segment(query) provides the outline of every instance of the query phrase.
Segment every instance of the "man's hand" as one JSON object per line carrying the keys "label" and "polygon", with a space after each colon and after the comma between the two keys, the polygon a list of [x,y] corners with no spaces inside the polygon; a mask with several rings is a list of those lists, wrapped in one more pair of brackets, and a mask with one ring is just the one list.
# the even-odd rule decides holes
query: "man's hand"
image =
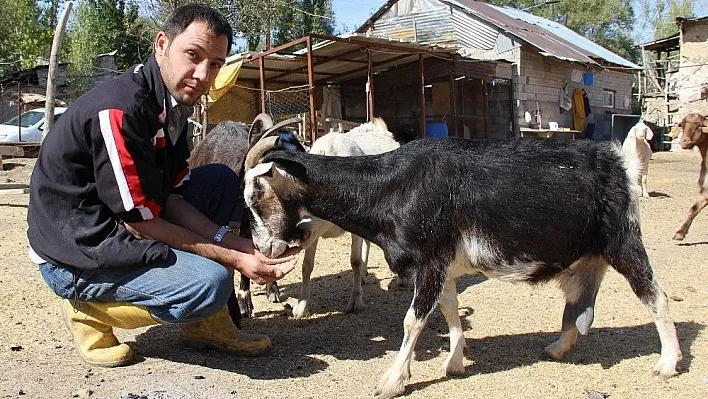
{"label": "man's hand", "polygon": [[263,254],[256,250],[253,255],[246,253],[240,253],[237,266],[235,265],[236,270],[245,275],[256,283],[261,285],[269,282],[273,282],[281,279],[287,274],[294,269],[297,264],[297,254],[300,250],[299,246],[298,248],[289,248],[280,258],[266,258]]}

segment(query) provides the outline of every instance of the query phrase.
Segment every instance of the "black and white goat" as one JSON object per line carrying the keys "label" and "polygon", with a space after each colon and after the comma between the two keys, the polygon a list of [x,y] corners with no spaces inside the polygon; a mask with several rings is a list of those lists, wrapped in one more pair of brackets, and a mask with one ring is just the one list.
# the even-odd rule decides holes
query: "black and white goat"
{"label": "black and white goat", "polygon": [[653,371],[664,378],[674,375],[681,353],[665,295],[655,277],[642,242],[634,169],[626,165],[619,145],[582,140],[528,139],[478,142],[449,138],[434,140],[416,140],[392,152],[365,157],[333,157],[274,150],[260,159],[268,147],[253,148],[250,154],[261,162],[246,172],[244,197],[253,215],[252,236],[260,251],[273,257],[309,238],[311,217],[325,219],[380,246],[391,269],[414,282],[414,297],[404,320],[404,338],[395,361],[382,378],[375,394],[389,398],[404,393],[404,385],[410,377],[410,364],[417,339],[434,307],[439,304],[450,330],[450,353],[443,364],[447,375],[464,374],[463,349],[466,345],[459,317],[455,277],[480,272],[489,277],[514,282],[539,283],[556,279],[566,297],[561,336],[545,349],[554,359],[561,359],[576,343],[578,333],[587,334],[593,320],[595,299],[608,264],[623,275],[652,316],[661,342],[661,355]]}
{"label": "black and white goat", "polygon": [[[375,117],[371,122],[364,123],[345,133],[331,132],[316,140],[310,149],[310,153],[331,156],[358,156],[378,154],[396,149],[401,145],[396,141],[383,120]],[[299,243],[305,249],[305,253],[302,266],[302,281],[298,301],[292,312],[294,318],[302,318],[311,315],[311,274],[313,270],[317,245],[320,238],[333,238],[346,234],[343,229],[323,219],[313,220],[309,241]],[[364,309],[362,282],[366,275],[370,242],[352,233],[350,261],[353,272],[351,295],[345,312],[359,311]],[[256,165],[245,165],[249,168]]]}

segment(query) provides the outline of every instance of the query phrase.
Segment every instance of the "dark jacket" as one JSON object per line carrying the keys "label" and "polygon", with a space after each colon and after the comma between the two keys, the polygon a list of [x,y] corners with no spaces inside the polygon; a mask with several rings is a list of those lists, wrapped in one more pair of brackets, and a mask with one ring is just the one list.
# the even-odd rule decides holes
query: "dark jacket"
{"label": "dark jacket", "polygon": [[151,239],[137,240],[125,228],[123,222],[136,222],[151,219],[160,215],[172,190],[190,177],[187,160],[189,153],[186,138],[186,129],[176,123],[171,127],[179,126],[179,131],[168,134],[168,115],[181,114],[172,106],[172,99],[164,84],[153,56],[144,64],[137,65],[116,78],[88,92],[75,101],[56,123],[43,142],[31,179],[28,218],[28,236],[31,248],[42,258],[52,264],[87,269],[140,265],[166,258],[169,247]]}

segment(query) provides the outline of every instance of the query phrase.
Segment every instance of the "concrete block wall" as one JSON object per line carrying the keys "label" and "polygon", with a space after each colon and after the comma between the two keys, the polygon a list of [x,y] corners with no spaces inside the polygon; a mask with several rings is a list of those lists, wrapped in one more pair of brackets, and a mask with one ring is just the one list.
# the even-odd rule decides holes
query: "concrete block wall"
{"label": "concrete block wall", "polygon": [[677,121],[689,112],[698,112],[708,116],[708,99],[701,98],[701,89],[704,85],[708,85],[708,20],[699,20],[697,21],[686,21],[683,26],[683,31],[681,36],[680,65],[676,80],[679,82],[678,93],[680,104]]}
{"label": "concrete block wall", "polygon": [[[624,102],[625,96],[631,101],[632,71],[615,71],[594,69],[594,84],[590,86],[571,81],[571,74],[574,69],[585,71],[585,66],[577,63],[561,60],[554,57],[541,55],[533,47],[523,46],[519,56],[517,75],[514,79],[514,93],[517,106],[517,118],[519,126],[527,126],[524,120],[524,114],[527,110],[533,115],[537,108],[537,103],[542,116],[543,127],[548,128],[548,121],[556,121],[560,126],[573,127],[572,111],[563,111],[559,106],[559,97],[564,84],[570,96],[576,87],[586,89],[592,113],[620,113],[625,114],[630,112],[631,104],[625,107]],[[604,107],[604,89],[615,91],[615,108]]]}

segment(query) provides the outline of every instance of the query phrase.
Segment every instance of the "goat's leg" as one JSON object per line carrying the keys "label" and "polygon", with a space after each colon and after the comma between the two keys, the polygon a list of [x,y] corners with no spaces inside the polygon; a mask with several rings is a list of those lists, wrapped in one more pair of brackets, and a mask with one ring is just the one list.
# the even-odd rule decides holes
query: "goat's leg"
{"label": "goat's leg", "polygon": [[584,257],[571,266],[560,278],[560,287],[565,292],[566,303],[564,311],[560,338],[544,349],[553,359],[559,360],[576,345],[578,334],[587,335],[594,319],[594,307],[598,291],[608,265],[604,260],[598,257]]}
{"label": "goat's leg", "polygon": [[267,298],[270,302],[275,303],[280,303],[281,301],[279,288],[277,282],[273,281],[275,282],[272,282],[266,283],[265,288]]}
{"label": "goat's leg", "polygon": [[242,274],[241,277],[237,299],[239,308],[242,316],[245,317],[251,317],[253,314],[253,305],[251,296],[250,285],[251,282],[249,278]]}
{"label": "goat's leg", "polygon": [[[379,398],[391,398],[402,394],[405,389],[405,384],[410,378],[410,365],[417,340],[431,312],[438,301],[444,284],[444,274],[439,270],[445,270],[447,266],[429,265],[423,265],[416,275],[416,285],[411,306],[408,310],[404,319],[404,337],[399,351],[392,365],[382,377],[374,395]],[[391,269],[396,269],[394,265]]]}
{"label": "goat's leg", "polygon": [[313,270],[318,240],[315,240],[305,249],[305,253],[302,265],[302,281],[298,301],[296,305],[293,309],[293,317],[298,319],[307,317],[311,315],[310,307],[311,297],[311,274]]}
{"label": "goat's leg", "polygon": [[679,241],[683,240],[688,232],[693,220],[701,211],[704,208],[708,205],[708,191],[704,191],[704,193],[699,196],[694,204],[690,209],[689,214],[687,218],[679,229],[672,238]]}
{"label": "goat's leg", "polygon": [[648,193],[647,185],[648,177],[646,173],[645,173],[641,175],[641,183],[642,197],[646,198],[650,198],[649,191]]}
{"label": "goat's leg", "polygon": [[678,341],[675,327],[669,312],[667,296],[658,283],[654,275],[645,250],[641,242],[637,227],[637,233],[627,238],[624,244],[607,257],[613,260],[612,266],[627,279],[634,292],[650,313],[657,328],[661,344],[661,355],[653,370],[654,374],[666,378],[676,374],[676,364],[682,356]]}
{"label": "goat's leg", "polygon": [[352,240],[350,257],[351,267],[353,272],[352,281],[352,292],[346,310],[347,314],[348,313],[364,310],[365,306],[363,300],[362,286],[363,276],[366,272],[369,248],[369,243],[361,237],[352,234]]}
{"label": "goat's leg", "polygon": [[466,342],[464,337],[458,310],[458,301],[456,289],[456,283],[454,279],[448,279],[445,284],[442,294],[439,301],[440,308],[447,322],[449,330],[450,348],[450,353],[443,364],[443,368],[446,375],[462,375],[466,372],[463,363],[463,352],[466,347]]}

